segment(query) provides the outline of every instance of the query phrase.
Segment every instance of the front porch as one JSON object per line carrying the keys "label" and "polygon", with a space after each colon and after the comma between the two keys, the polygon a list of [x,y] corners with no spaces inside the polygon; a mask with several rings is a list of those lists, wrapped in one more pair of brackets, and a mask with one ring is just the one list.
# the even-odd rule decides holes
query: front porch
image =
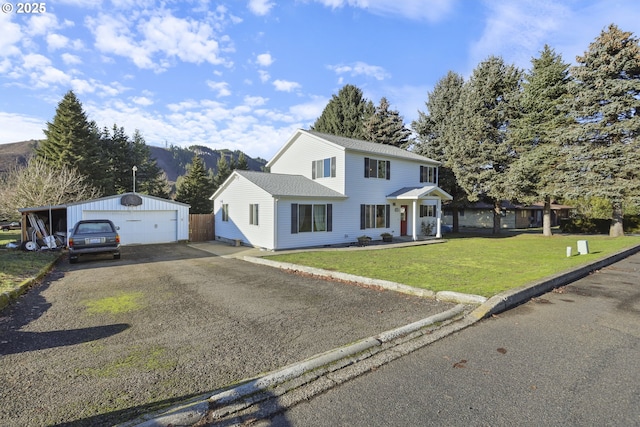
{"label": "front porch", "polygon": [[413,241],[419,241],[419,236],[432,237],[423,228],[429,228],[433,227],[435,230],[435,238],[442,238],[442,200],[453,200],[452,196],[435,185],[431,185],[421,187],[404,187],[386,196],[391,201],[394,206],[400,210],[400,232],[399,236],[393,236],[396,238],[408,237]]}

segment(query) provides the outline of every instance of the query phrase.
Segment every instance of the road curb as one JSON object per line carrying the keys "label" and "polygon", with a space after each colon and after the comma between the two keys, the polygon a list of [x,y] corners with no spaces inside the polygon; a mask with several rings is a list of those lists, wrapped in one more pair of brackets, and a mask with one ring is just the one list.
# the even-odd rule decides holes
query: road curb
{"label": "road curb", "polygon": [[[369,357],[372,349],[383,345],[432,325],[447,321],[463,314],[468,307],[461,303],[446,311],[433,315],[413,323],[381,333],[329,351],[254,378],[246,380],[236,386],[219,391],[208,395],[207,399],[194,401],[172,408],[163,412],[143,416],[136,420],[120,424],[119,427],[163,427],[191,425],[201,420],[209,411],[213,407],[218,407],[217,412],[223,416],[228,415],[248,407],[256,402],[251,397],[300,377],[310,372],[346,359],[356,358],[363,353],[363,358]],[[297,383],[295,387],[301,386]]]}
{"label": "road curb", "polygon": [[532,298],[545,293],[555,288],[566,285],[590,274],[591,273],[621,260],[640,251],[640,245],[625,249],[606,257],[586,265],[580,266],[558,274],[550,276],[529,284],[503,292],[490,298],[481,304],[473,311],[468,315],[478,320],[482,319],[514,307]]}
{"label": "road curb", "polygon": [[[321,367],[346,361],[342,366],[348,366],[372,356],[371,350],[397,340],[397,347],[406,346],[410,349],[397,354],[406,354],[474,324],[487,317],[514,307],[534,297],[558,287],[566,285],[591,273],[621,260],[640,251],[640,244],[585,265],[581,266],[499,294],[488,299],[471,295],[448,292],[441,295],[444,301],[465,301],[446,311],[408,325],[385,332],[327,352],[258,377],[247,380],[236,386],[224,389],[208,396],[164,411],[146,415],[118,426],[123,427],[165,427],[181,425],[192,425],[203,420],[206,415],[215,410],[217,417],[231,416],[260,402],[256,396],[289,381],[293,383],[291,390],[303,385],[294,381],[296,377],[300,377],[313,370],[323,371]],[[256,257],[244,256],[245,260],[265,265],[322,276],[322,273],[330,273],[329,277],[341,280],[352,281],[430,298],[436,298],[439,293],[407,291],[408,286],[393,282],[383,281],[284,263],[280,263]],[[420,343],[411,344],[411,340],[420,341],[420,331],[431,325],[448,321],[452,322]],[[475,309],[464,314],[469,304],[478,305]],[[289,390],[280,390],[279,395],[285,394]],[[388,362],[383,359],[378,365]],[[319,374],[309,381],[316,380]],[[452,320],[463,315],[459,320]]]}

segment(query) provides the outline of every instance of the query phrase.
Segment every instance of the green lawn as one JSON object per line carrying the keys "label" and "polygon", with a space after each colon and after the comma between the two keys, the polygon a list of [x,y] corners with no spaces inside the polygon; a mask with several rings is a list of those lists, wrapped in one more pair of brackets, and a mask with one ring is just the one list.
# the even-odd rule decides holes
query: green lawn
{"label": "green lawn", "polygon": [[20,239],[20,230],[7,231],[0,232],[0,264],[0,292],[8,291],[18,287],[21,282],[31,277],[35,276],[47,265],[59,256],[59,252],[26,252],[15,249],[4,249],[7,243],[13,242]]}
{"label": "green lawn", "polygon": [[[584,236],[570,235],[557,235],[550,237],[528,234],[521,234],[510,237],[476,237],[454,236],[444,243],[409,247],[371,250],[311,251],[269,256],[268,259],[348,273],[361,276],[392,281],[435,291],[447,290],[489,297],[499,293],[568,269],[594,261],[625,248],[640,244],[640,236],[629,236],[617,238],[595,235]],[[588,240],[590,253],[586,255],[577,255],[577,240]],[[573,246],[573,257],[566,257],[566,246]]]}

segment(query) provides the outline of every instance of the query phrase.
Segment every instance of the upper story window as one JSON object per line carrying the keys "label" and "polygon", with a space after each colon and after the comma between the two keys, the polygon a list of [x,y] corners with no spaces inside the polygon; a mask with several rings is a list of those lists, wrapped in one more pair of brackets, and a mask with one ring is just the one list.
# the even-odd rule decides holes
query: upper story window
{"label": "upper story window", "polygon": [[312,179],[327,177],[336,177],[336,157],[331,157],[320,160],[312,161]]}
{"label": "upper story window", "polygon": [[364,178],[378,178],[390,180],[390,161],[386,160],[381,160],[364,157]]}
{"label": "upper story window", "polygon": [[437,168],[432,166],[420,166],[420,182],[433,183],[437,183]]}

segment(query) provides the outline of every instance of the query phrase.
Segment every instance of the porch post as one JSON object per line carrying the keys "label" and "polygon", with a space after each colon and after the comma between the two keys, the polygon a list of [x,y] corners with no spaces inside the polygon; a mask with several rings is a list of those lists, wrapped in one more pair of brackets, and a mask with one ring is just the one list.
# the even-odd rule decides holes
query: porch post
{"label": "porch post", "polygon": [[436,238],[442,238],[441,229],[441,199],[439,198],[437,199],[436,210]]}
{"label": "porch post", "polygon": [[417,235],[417,216],[416,212],[417,208],[417,201],[415,198],[413,201],[412,224],[413,222],[412,237],[413,241],[417,241],[418,240]]}

